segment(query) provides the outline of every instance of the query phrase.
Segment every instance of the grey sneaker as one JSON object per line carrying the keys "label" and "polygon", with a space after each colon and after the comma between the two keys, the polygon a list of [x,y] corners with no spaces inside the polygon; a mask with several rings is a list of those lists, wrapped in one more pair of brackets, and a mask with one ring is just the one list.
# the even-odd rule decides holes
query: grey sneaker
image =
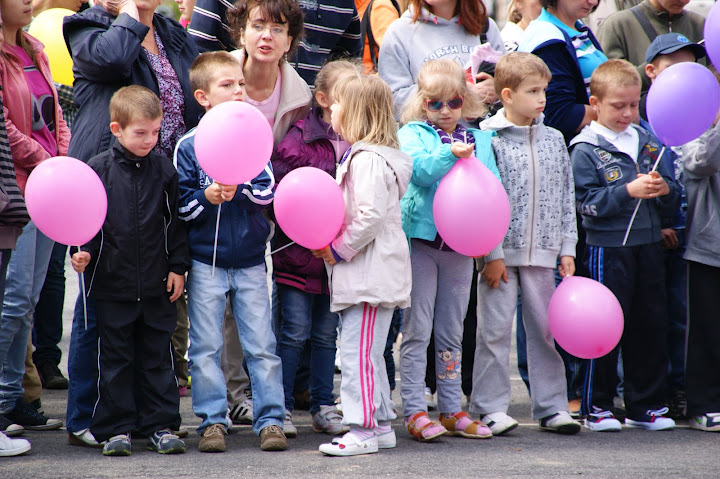
{"label": "grey sneaker", "polygon": [[271,425],[264,428],[260,431],[261,447],[262,451],[283,451],[287,449],[287,441],[285,435],[280,427],[275,425]]}
{"label": "grey sneaker", "polygon": [[130,434],[122,434],[111,437],[103,447],[103,455],[108,456],[128,456],[132,454]]}
{"label": "grey sneaker", "polygon": [[289,438],[293,438],[297,437],[297,430],[296,426],[292,423],[292,411],[286,410],[285,418],[283,424],[283,430],[285,437]]}
{"label": "grey sneaker", "polygon": [[224,426],[221,424],[213,424],[207,427],[203,433],[198,447],[200,452],[223,452],[226,450],[225,437],[224,437],[227,433]]}
{"label": "grey sneaker", "polygon": [[251,425],[253,420],[253,403],[251,398],[247,398],[241,402],[242,403],[237,404],[230,409],[229,414],[230,418],[235,425]]}
{"label": "grey sneaker", "polygon": [[349,427],[342,424],[343,417],[341,412],[334,406],[326,405],[320,406],[320,410],[313,414],[313,430],[316,432],[322,432],[334,435],[344,434],[342,433],[349,431]]}
{"label": "grey sneaker", "polygon": [[147,448],[148,450],[152,450],[162,454],[180,454],[186,452],[186,447],[183,441],[169,429],[165,429],[154,432],[149,438],[149,442]]}

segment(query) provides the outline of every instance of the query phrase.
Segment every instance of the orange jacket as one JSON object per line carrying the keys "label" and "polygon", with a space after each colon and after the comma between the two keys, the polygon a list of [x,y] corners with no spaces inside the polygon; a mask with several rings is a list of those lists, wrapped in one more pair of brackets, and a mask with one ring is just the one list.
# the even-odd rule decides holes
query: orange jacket
{"label": "orange jacket", "polygon": [[[371,27],[372,33],[379,48],[382,43],[383,38],[387,29],[391,23],[399,18],[399,14],[393,5],[390,0],[374,0],[371,13]],[[374,69],[373,63],[371,59],[369,47],[369,41],[366,37],[363,49],[363,57],[362,62],[364,73],[367,74],[373,73]],[[364,15],[370,0],[356,0],[355,3],[361,21]]]}

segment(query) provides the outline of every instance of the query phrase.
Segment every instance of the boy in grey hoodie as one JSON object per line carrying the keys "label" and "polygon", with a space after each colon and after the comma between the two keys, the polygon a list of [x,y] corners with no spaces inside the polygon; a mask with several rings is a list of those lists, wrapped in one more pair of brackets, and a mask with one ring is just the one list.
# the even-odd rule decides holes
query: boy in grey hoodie
{"label": "boy in grey hoodie", "polygon": [[508,362],[513,320],[519,284],[521,289],[527,344],[533,418],[539,420],[541,429],[575,435],[580,429],[580,424],[573,420],[568,411],[564,363],[556,349],[549,329],[548,306],[555,287],[554,270],[560,257],[559,274],[570,277],[575,271],[574,258],[577,239],[572,170],[562,134],[542,123],[546,89],[551,74],[546,64],[536,55],[515,52],[502,57],[496,66],[495,87],[504,107],[496,115],[480,124],[481,129],[497,132],[492,142],[500,175],[511,204],[511,223],[503,242],[484,259],[485,265],[481,272],[482,280],[478,282],[478,324],[472,396],[470,410],[483,414],[482,419],[497,436],[517,426],[517,422],[506,414],[510,397]]}

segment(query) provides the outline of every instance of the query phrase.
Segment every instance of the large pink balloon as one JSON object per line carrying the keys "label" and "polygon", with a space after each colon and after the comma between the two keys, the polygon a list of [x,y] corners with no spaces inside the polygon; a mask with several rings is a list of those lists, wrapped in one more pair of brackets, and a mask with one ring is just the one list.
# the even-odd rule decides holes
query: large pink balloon
{"label": "large pink balloon", "polygon": [[101,229],[107,213],[107,196],[103,183],[93,169],[83,162],[72,157],[54,157],[40,163],[31,173],[26,184],[25,199],[29,215],[39,230],[56,242],[67,245],[80,246],[91,240]]}
{"label": "large pink balloon", "polygon": [[278,184],[273,202],[275,215],[279,225],[287,236],[298,244],[310,249],[319,249],[328,245],[337,235],[341,227],[344,218],[345,208],[343,197],[339,187],[333,178],[325,172],[317,168],[309,167],[301,167],[290,172]]}
{"label": "large pink balloon", "polygon": [[230,185],[239,185],[251,180],[261,173],[269,161],[273,148],[273,138],[272,131],[265,117],[258,109],[244,102],[230,101],[215,106],[202,117],[195,133],[194,145],[199,164],[208,175],[217,182]]}
{"label": "large pink balloon", "polygon": [[620,340],[623,332],[624,320],[622,308],[614,294],[603,284],[588,278],[574,276],[564,278],[553,294],[548,310],[550,329],[556,341],[565,351],[579,358],[592,359],[604,356],[614,349]]}
{"label": "large pink balloon", "polygon": [[716,2],[708,14],[705,21],[704,30],[705,47],[708,55],[713,64],[713,65],[720,66],[720,3]]}
{"label": "large pink balloon", "polygon": [[433,215],[436,227],[442,239],[455,251],[467,256],[479,256],[487,254],[503,240],[509,226],[510,218],[510,207],[507,195],[502,184],[489,169],[474,157],[459,159],[441,181],[436,191],[433,206]]}

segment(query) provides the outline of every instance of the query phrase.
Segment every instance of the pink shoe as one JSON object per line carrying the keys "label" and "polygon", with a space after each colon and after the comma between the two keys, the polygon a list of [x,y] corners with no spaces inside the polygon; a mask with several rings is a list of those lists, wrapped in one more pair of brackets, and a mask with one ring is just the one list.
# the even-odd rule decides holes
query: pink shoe
{"label": "pink shoe", "polygon": [[492,431],[486,424],[481,421],[472,419],[467,412],[462,411],[452,414],[440,414],[440,422],[447,430],[447,435],[469,438],[483,439],[492,437]]}
{"label": "pink shoe", "polygon": [[429,442],[445,434],[447,431],[445,427],[439,423],[430,419],[426,411],[422,411],[407,417],[405,421],[409,434],[420,442]]}

